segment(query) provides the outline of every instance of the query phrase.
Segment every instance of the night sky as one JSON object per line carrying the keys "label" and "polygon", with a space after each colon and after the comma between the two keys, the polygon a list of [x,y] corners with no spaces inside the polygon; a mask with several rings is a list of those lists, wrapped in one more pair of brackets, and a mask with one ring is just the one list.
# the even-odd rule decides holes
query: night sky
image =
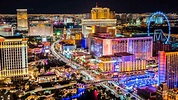
{"label": "night sky", "polygon": [[178,0],[0,0],[0,13],[16,13],[16,9],[19,8],[26,8],[28,9],[28,13],[57,13],[61,14],[72,13],[74,14],[79,13],[86,13],[90,12],[91,8],[94,7],[95,7],[96,2],[98,2],[98,6],[105,7],[107,7],[117,12],[118,13],[122,12],[129,13],[133,13],[137,12],[141,13],[150,12],[161,11],[167,13],[169,12],[178,13]]}

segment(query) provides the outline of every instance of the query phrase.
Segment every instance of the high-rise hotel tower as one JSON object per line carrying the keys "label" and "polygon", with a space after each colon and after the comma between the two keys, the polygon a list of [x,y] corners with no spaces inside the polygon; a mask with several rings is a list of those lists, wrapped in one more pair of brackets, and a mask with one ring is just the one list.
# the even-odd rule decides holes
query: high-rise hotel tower
{"label": "high-rise hotel tower", "polygon": [[110,11],[110,9],[109,8],[105,8],[99,7],[96,4],[96,7],[92,8],[90,18],[82,19],[82,34],[83,34],[85,38],[89,37],[89,34],[92,33],[96,33],[97,28],[101,27],[99,28],[102,29],[102,27],[107,29],[108,33],[111,29],[112,30],[114,35],[116,32],[116,25],[117,21],[115,17],[115,13],[114,11]]}
{"label": "high-rise hotel tower", "polygon": [[17,29],[20,30],[28,30],[28,22],[27,9],[17,9]]}
{"label": "high-rise hotel tower", "polygon": [[1,80],[9,77],[13,79],[14,80],[23,79],[27,79],[28,77],[28,66],[27,47],[27,39],[25,38],[12,36],[10,37],[4,37],[0,36],[0,78]]}
{"label": "high-rise hotel tower", "polygon": [[162,82],[166,82],[168,86],[170,89],[174,88],[178,88],[178,60],[177,62],[178,57],[178,53],[177,51],[173,52],[171,52],[159,51],[158,54],[158,77],[159,75],[158,80],[159,83],[157,84],[161,84]]}

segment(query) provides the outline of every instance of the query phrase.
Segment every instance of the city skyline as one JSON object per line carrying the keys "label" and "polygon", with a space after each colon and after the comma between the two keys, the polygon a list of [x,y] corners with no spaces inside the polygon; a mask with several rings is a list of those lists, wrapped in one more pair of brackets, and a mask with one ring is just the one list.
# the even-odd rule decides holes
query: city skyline
{"label": "city skyline", "polygon": [[94,8],[97,2],[98,4],[98,6],[101,7],[106,7],[110,8],[118,13],[145,13],[150,12],[161,11],[167,13],[167,12],[172,13],[176,13],[178,12],[178,8],[176,6],[178,3],[176,0],[172,0],[172,2],[168,1],[169,0],[164,1],[156,0],[151,0],[147,1],[141,0],[137,0],[137,2],[135,2],[128,0],[114,0],[110,1],[106,0],[76,0],[74,3],[72,0],[62,1],[60,0],[46,1],[45,2],[41,0],[26,0],[22,1],[18,0],[2,0],[0,6],[0,13],[5,14],[12,13],[16,13],[16,9],[23,8],[28,9],[28,13],[57,13],[62,14],[69,13],[73,14],[80,13],[88,13],[93,6]]}
{"label": "city skyline", "polygon": [[148,0],[150,1],[138,0],[133,1],[125,0],[66,0],[54,0],[50,1],[44,0],[1,0],[0,9],[0,100],[67,100],[140,100],[178,100],[178,68],[176,60],[178,59],[178,10],[176,2],[170,2],[158,0]]}

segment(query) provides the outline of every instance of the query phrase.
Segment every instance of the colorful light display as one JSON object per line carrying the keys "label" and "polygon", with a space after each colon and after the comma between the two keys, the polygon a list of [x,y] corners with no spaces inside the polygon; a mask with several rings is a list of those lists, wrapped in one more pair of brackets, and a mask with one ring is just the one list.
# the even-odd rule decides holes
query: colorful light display
{"label": "colorful light display", "polygon": [[119,72],[120,70],[118,63],[119,62],[115,62],[114,65],[114,70],[115,72]]}
{"label": "colorful light display", "polygon": [[167,44],[169,42],[171,31],[170,23],[167,16],[162,12],[158,12],[160,11],[156,12],[153,14],[151,16],[149,20],[147,28],[148,29],[147,33],[148,31],[148,36],[150,36],[150,27],[151,21],[154,17],[154,16],[158,15],[162,15],[166,20],[168,25],[168,35],[167,39],[165,43]]}
{"label": "colorful light display", "polygon": [[158,70],[159,78],[159,83],[164,82],[166,82],[168,86],[170,89],[174,88],[178,88],[178,76],[177,78],[178,65],[177,67],[178,63],[176,60],[178,59],[178,52],[169,52],[161,51],[159,52],[158,53],[158,68],[159,66]]}
{"label": "colorful light display", "polygon": [[[123,52],[127,52],[135,55],[136,59],[148,59],[152,57],[153,41],[152,37],[144,37],[122,38],[107,39],[96,37],[92,38],[91,39],[91,52],[96,56],[98,56],[113,55],[116,53]],[[99,43],[98,40],[100,40],[100,44],[97,43]],[[101,50],[98,50],[99,49]],[[93,53],[94,52],[96,53]]]}
{"label": "colorful light display", "polygon": [[102,56],[103,52],[103,46],[102,39],[95,38],[97,39],[92,39],[91,42],[91,54],[92,54],[98,57]]}
{"label": "colorful light display", "polygon": [[133,90],[135,88],[145,86],[151,86],[157,84],[157,78],[151,77],[149,75],[145,74],[143,75],[139,75],[127,77],[125,77],[121,79],[120,78],[120,83],[124,84],[126,88],[126,89]]}
{"label": "colorful light display", "polygon": [[159,59],[158,57],[158,64],[159,62],[158,67],[158,84],[162,84],[161,83],[166,81],[165,77],[166,79],[166,55],[164,51],[159,51],[158,54]]}
{"label": "colorful light display", "polygon": [[81,47],[85,49],[88,48],[88,42],[87,44],[88,40],[87,38],[84,38],[80,41],[82,42]]}

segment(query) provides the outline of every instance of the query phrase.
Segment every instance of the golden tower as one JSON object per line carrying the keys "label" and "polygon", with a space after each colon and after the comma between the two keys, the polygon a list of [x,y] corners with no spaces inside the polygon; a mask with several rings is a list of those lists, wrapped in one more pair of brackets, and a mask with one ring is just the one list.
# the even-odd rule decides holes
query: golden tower
{"label": "golden tower", "polygon": [[18,30],[27,30],[28,28],[28,20],[27,13],[27,9],[17,9],[17,26]]}

